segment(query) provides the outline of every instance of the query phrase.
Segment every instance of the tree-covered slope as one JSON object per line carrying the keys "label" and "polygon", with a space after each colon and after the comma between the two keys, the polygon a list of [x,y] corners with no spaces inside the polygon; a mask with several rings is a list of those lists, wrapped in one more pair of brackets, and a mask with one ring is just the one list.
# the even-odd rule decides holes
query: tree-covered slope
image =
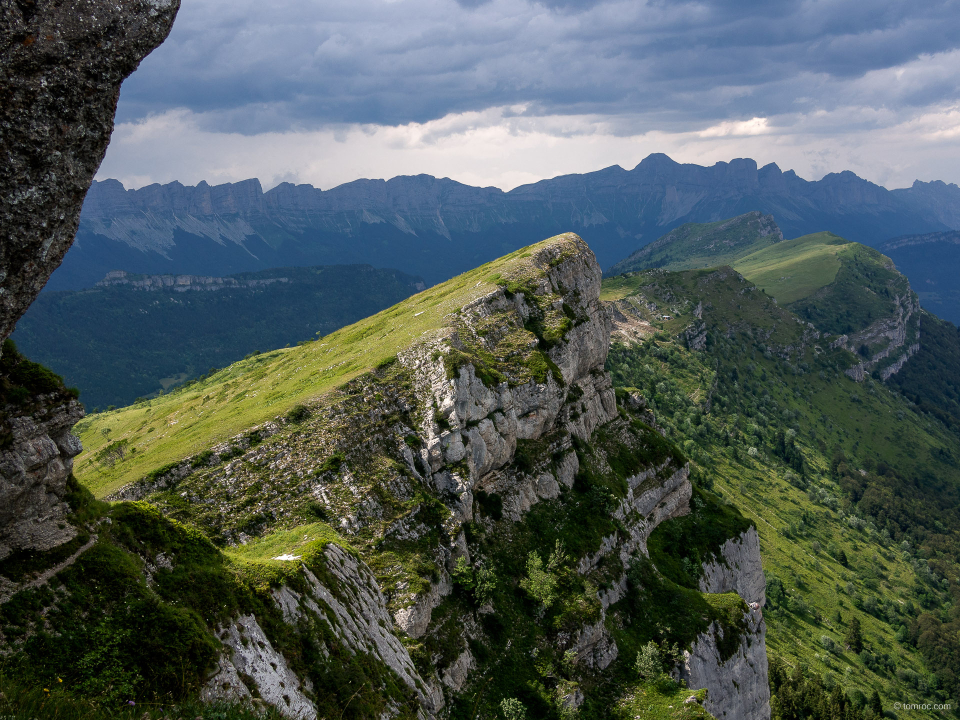
{"label": "tree-covered slope", "polygon": [[[767,640],[773,668],[782,659],[784,670],[771,671],[774,717],[831,717],[830,700],[836,689],[864,705],[876,690],[886,711],[896,702],[956,703],[960,688],[960,624],[958,572],[960,561],[960,456],[956,435],[903,396],[869,377],[857,384],[845,371],[860,361],[729,269],[669,273],[653,270],[605,280],[604,293],[619,317],[608,365],[617,386],[643,397],[651,419],[697,463],[697,473],[712,480],[714,489],[757,524],[767,574]],[[821,710],[802,712],[803,698],[822,698]],[[798,678],[821,677],[809,687]]]}
{"label": "tree-covered slope", "polygon": [[920,411],[934,415],[948,427],[960,434],[960,330],[952,323],[941,319],[925,311],[921,319],[921,340],[919,352],[889,381],[907,398],[917,405]]}
{"label": "tree-covered slope", "polygon": [[220,278],[185,276],[127,276],[109,278],[96,287],[80,291],[49,292],[41,294],[18,323],[14,338],[24,352],[63,375],[69,384],[80,388],[87,409],[124,405],[235,362],[252,352],[276,349],[328,333],[389,306],[423,288],[420,279],[398,272],[359,266],[283,268]]}

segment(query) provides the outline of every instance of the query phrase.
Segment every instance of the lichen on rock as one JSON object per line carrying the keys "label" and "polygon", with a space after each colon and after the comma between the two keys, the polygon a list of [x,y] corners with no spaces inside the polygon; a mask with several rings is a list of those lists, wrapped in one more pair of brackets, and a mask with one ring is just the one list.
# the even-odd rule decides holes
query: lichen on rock
{"label": "lichen on rock", "polygon": [[179,8],[180,0],[87,0],[67,3],[51,0],[0,4],[0,145],[5,159],[0,169],[0,340],[5,339],[59,264],[76,235],[83,199],[103,159],[112,131],[121,82],[135,70],[141,60],[167,37]]}

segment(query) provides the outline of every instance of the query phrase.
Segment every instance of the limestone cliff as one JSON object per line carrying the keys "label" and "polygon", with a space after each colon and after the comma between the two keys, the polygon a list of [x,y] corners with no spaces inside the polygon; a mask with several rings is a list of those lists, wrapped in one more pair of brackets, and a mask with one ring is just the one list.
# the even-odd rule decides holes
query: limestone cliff
{"label": "limestone cliff", "polygon": [[722,658],[716,640],[717,627],[699,638],[685,654],[685,661],[679,675],[692,687],[709,689],[705,707],[720,720],[764,720],[770,718],[770,695],[765,644],[766,629],[762,613],[765,602],[765,580],[761,561],[759,539],[755,528],[750,528],[747,532],[724,543],[719,556],[704,565],[700,582],[701,591],[711,593],[737,592],[747,604],[744,620],[745,631],[732,657]]}
{"label": "limestone cliff", "polygon": [[167,37],[179,7],[179,0],[88,0],[84,2],[58,2],[54,0],[31,0],[27,2],[4,2],[0,8],[0,141],[5,160],[0,169],[0,340],[8,338],[18,320],[60,263],[76,235],[83,199],[101,162],[113,129],[114,115],[122,81],[135,70],[141,60]]}

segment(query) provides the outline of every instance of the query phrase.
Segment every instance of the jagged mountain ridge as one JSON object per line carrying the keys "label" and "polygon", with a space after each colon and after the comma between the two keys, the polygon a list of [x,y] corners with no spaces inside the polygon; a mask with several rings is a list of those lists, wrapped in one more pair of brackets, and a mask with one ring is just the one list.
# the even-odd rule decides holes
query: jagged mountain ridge
{"label": "jagged mountain ridge", "polygon": [[773,215],[788,237],[826,229],[869,245],[902,234],[951,229],[944,221],[954,216],[919,202],[933,192],[925,185],[915,185],[908,194],[894,194],[847,171],[811,183],[772,164],[759,168],[752,159],[738,159],[708,167],[676,163],[663,154],[653,154],[629,171],[616,166],[588,174],[562,176],[503,192],[495,188],[478,188],[426,175],[397,177],[390,180],[358,180],[324,191],[308,185],[282,184],[264,193],[257,179],[217,186],[152,185],[133,192],[114,180],[95,183],[88,195],[77,241],[49,288],[72,289],[91,285],[112,269],[140,273],[222,275],[286,265],[346,264],[370,261],[422,276],[432,284],[518,248],[529,238],[573,230],[587,237],[604,268],[684,222],[711,222],[754,210]]}

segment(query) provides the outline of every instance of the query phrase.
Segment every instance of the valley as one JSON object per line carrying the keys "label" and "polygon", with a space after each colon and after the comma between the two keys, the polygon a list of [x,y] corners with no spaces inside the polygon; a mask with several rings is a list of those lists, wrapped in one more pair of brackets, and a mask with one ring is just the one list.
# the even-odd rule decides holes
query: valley
{"label": "valley", "polygon": [[390,270],[379,270],[364,265],[302,268],[280,268],[225,277],[183,276],[140,276],[117,272],[88,290],[43,293],[18,322],[12,338],[28,356],[56,369],[69,386],[79,386],[85,406],[93,410],[129,404],[220,369],[250,355],[311,340],[373,314],[425,288],[421,279]]}

